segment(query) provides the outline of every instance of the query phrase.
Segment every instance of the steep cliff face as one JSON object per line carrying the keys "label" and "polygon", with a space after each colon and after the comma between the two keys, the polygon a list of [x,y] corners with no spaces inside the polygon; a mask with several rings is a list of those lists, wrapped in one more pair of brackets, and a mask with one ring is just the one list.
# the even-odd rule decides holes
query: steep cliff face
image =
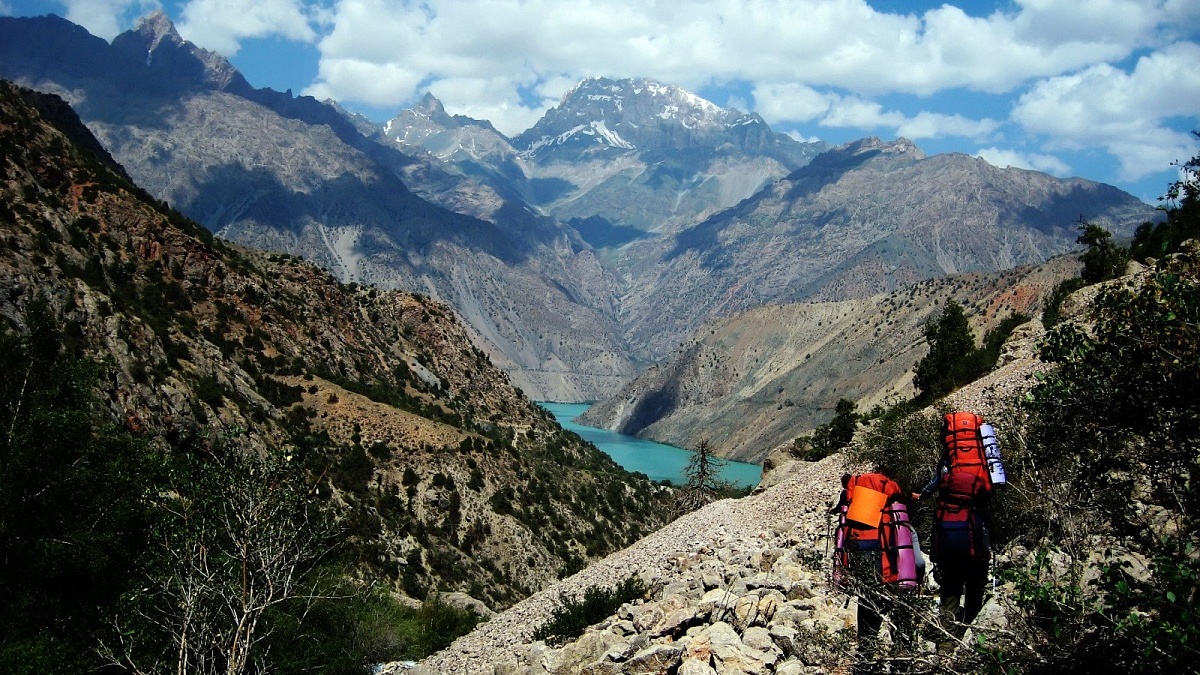
{"label": "steep cliff face", "polygon": [[658,524],[650,485],[621,470],[604,455],[558,427],[475,348],[451,309],[426,297],[338,283],[331,275],[295,257],[255,251],[225,242],[147,195],[105,161],[69,142],[69,136],[88,133],[78,119],[61,113],[51,125],[26,101],[37,95],[2,82],[0,96],[0,316],[19,329],[31,300],[42,297],[81,353],[106,363],[108,385],[102,393],[111,419],[168,450],[187,438],[234,434],[247,449],[292,448],[325,469],[320,480],[330,508],[343,509],[354,525],[350,540],[364,574],[384,579],[415,595],[432,586],[471,592],[493,606],[507,605],[592,556],[628,542]]}
{"label": "steep cliff face", "polygon": [[960,275],[920,282],[903,291],[856,300],[761,307],[707,324],[664,362],[646,371],[615,397],[593,405],[583,417],[583,422],[689,448],[706,438],[721,455],[745,461],[761,462],[770,450],[830,420],[838,398],[853,400],[865,409],[895,396],[912,396],[912,369],[927,349],[922,332],[923,324],[951,299],[965,304],[978,337],[1012,313],[1034,314],[1043,296],[1060,280],[1075,274],[1079,264],[1066,256],[1036,267],[1023,267],[999,273]]}

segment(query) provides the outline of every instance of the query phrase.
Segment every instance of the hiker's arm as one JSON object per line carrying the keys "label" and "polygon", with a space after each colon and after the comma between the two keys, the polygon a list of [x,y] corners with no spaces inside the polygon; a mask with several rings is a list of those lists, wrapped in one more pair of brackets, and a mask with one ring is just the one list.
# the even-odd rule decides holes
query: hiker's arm
{"label": "hiker's arm", "polygon": [[942,472],[942,462],[939,462],[932,478],[919,492],[915,492],[911,495],[914,500],[919,500],[937,490],[940,484]]}
{"label": "hiker's arm", "polygon": [[828,509],[827,514],[833,514],[838,513],[840,509],[848,504],[847,496],[845,491],[843,490],[837,502],[832,506]]}

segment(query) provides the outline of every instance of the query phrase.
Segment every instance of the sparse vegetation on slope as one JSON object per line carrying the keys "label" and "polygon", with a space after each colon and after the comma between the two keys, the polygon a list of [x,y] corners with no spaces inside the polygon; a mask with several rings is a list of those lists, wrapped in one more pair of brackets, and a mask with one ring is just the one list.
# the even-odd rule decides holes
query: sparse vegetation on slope
{"label": "sparse vegetation on slope", "polygon": [[[165,548],[95,588],[113,596],[137,578],[151,606],[185,591],[154,580],[182,579],[199,564],[189,551],[228,572],[245,552],[222,527],[230,520],[210,483],[235,460],[271,461],[271,489],[288,488],[293,499],[256,500],[304,507],[293,514],[305,522],[332,522],[333,531],[317,527],[308,553],[294,559],[291,599],[276,595],[242,612],[266,634],[331,645],[313,662],[342,663],[356,638],[387,645],[368,621],[407,594],[419,600],[447,590],[467,593],[493,607],[504,607],[593,558],[625,545],[662,523],[657,487],[620,469],[604,454],[561,428],[488,362],[447,308],[424,297],[341,284],[295,257],[258,252],[227,244],[154,200],[43,121],[15,86],[0,82],[0,284],[8,289],[0,303],[4,327],[18,342],[38,327],[28,313],[36,296],[62,333],[63,360],[95,369],[95,429],[120,428],[115,440],[93,441],[136,446],[171,470],[165,475],[121,469],[121,480],[145,479],[112,500],[152,493],[161,523],[186,516],[187,527],[165,527]],[[195,658],[235,672],[268,653],[250,634],[222,633],[211,614],[195,615],[196,625],[146,613],[147,625],[171,625],[157,637],[139,629],[136,649],[117,635],[106,641],[112,661],[144,667],[175,638],[187,633]],[[343,612],[307,602],[376,592],[380,600]],[[200,585],[213,592],[194,596],[208,610],[223,597],[250,602],[254,594],[222,594],[217,574]],[[86,660],[99,635],[74,611],[60,635],[81,631]],[[42,434],[44,442],[63,452],[92,452],[64,436]],[[273,658],[302,658],[298,650],[270,650]],[[263,527],[296,523],[275,512]],[[113,515],[112,506],[83,505],[83,511]],[[56,123],[87,132],[77,120],[61,115]],[[12,660],[39,663],[21,646]],[[419,648],[410,639],[387,658]],[[90,597],[57,597],[73,608]],[[134,597],[122,623],[140,613]],[[20,636],[0,635],[5,647]]]}
{"label": "sparse vegetation on slope", "polygon": [[839,399],[853,402],[864,412],[914,394],[911,369],[924,355],[923,330],[950,303],[958,303],[969,324],[971,345],[981,333],[983,345],[963,359],[963,376],[986,373],[996,361],[1004,337],[1027,317],[1035,314],[1049,290],[1058,282],[1077,273],[1078,262],[1066,256],[1039,266],[1018,268],[995,274],[972,274],[925,281],[898,292],[853,301],[766,306],[711,323],[678,349],[670,359],[647,370],[617,397],[596,403],[582,416],[585,423],[689,448],[706,436],[721,457],[759,462],[772,450],[833,421]]}

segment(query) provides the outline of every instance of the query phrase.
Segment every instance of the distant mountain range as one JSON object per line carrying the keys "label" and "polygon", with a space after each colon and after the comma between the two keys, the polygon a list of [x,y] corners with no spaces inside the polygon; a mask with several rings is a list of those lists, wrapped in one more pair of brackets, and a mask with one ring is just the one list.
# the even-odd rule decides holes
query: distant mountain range
{"label": "distant mountain range", "polygon": [[704,217],[740,202],[767,184],[804,165],[829,146],[823,143],[802,143],[771,130],[759,116],[722,108],[682,89],[646,80],[591,78],[578,85],[530,129],[513,139],[504,138],[490,123],[447,114],[439,101],[430,95],[384,125],[384,135],[402,149],[424,151],[445,170],[487,181],[494,187],[574,226],[588,242],[601,249],[622,244],[651,232],[673,232],[699,222]]}
{"label": "distant mountain range", "polygon": [[611,299],[611,278],[576,232],[482,185],[450,176],[446,193],[459,196],[462,215],[414,194],[405,184],[409,172],[445,179],[436,166],[414,167],[420,161],[365,138],[354,120],[332,105],[248,86],[224,59],[182,40],[164,15],[158,12],[109,44],[57,16],[32,19],[0,18],[0,75],[36,89],[57,93],[70,102],[111,154],[150,192],[219,235],[255,247],[300,255],[329,269],[343,280],[422,292],[452,304],[470,326],[476,343],[532,397],[582,399],[615,389],[636,371],[610,311],[600,311]]}
{"label": "distant mountain range", "polygon": [[1079,218],[1099,224],[1120,235],[1129,235],[1137,225],[1155,216],[1154,209],[1112,186],[1079,179],[1060,179],[1038,172],[992,166],[981,159],[959,154],[927,156],[905,138],[888,143],[870,137],[832,150],[740,203],[671,238],[633,243],[626,251],[619,267],[632,277],[638,297],[626,303],[626,340],[644,350],[637,356],[655,362],[706,321],[766,305],[797,301],[863,298],[905,287],[922,280],[962,273],[996,271],[1039,262],[1076,248]]}
{"label": "distant mountain range", "polygon": [[114,157],[148,190],[220,235],[251,246],[301,255],[330,269],[342,280],[425,292],[452,305],[469,325],[475,342],[533,398],[591,400],[614,394],[644,365],[662,359],[705,322],[769,303],[866,297],[918,281],[959,272],[997,270],[1044,260],[1074,247],[1075,223],[1081,216],[1123,235],[1154,214],[1153,208],[1110,186],[1014,169],[999,169],[964,154],[926,157],[910,142],[869,139],[834,149],[775,133],[759,116],[724,109],[676,87],[639,79],[583,81],[528,131],[510,140],[486,122],[449,114],[431,95],[378,127],[331,104],[250,86],[223,58],[181,40],[161,12],[108,44],[60,18],[0,19],[0,76],[66,98]]}

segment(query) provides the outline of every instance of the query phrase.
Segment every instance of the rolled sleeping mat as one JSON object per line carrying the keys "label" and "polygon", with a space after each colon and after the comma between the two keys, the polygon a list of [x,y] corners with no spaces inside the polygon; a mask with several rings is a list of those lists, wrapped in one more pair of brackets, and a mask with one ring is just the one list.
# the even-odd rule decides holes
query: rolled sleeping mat
{"label": "rolled sleeping mat", "polygon": [[993,485],[999,485],[1006,484],[1006,473],[1001,460],[999,443],[993,426],[988,423],[984,423],[979,427],[984,446],[984,450],[989,476]]}
{"label": "rolled sleeping mat", "polygon": [[917,559],[920,554],[917,548],[915,533],[911,526],[906,506],[902,503],[896,502],[891,505],[892,524],[895,535],[897,584],[902,588],[909,589],[917,589],[920,584]]}
{"label": "rolled sleeping mat", "polygon": [[839,524],[835,530],[835,552],[831,577],[831,582],[835,588],[842,588],[847,581],[843,557],[846,544],[846,529],[844,525],[848,508],[845,504],[840,507],[839,520]]}

